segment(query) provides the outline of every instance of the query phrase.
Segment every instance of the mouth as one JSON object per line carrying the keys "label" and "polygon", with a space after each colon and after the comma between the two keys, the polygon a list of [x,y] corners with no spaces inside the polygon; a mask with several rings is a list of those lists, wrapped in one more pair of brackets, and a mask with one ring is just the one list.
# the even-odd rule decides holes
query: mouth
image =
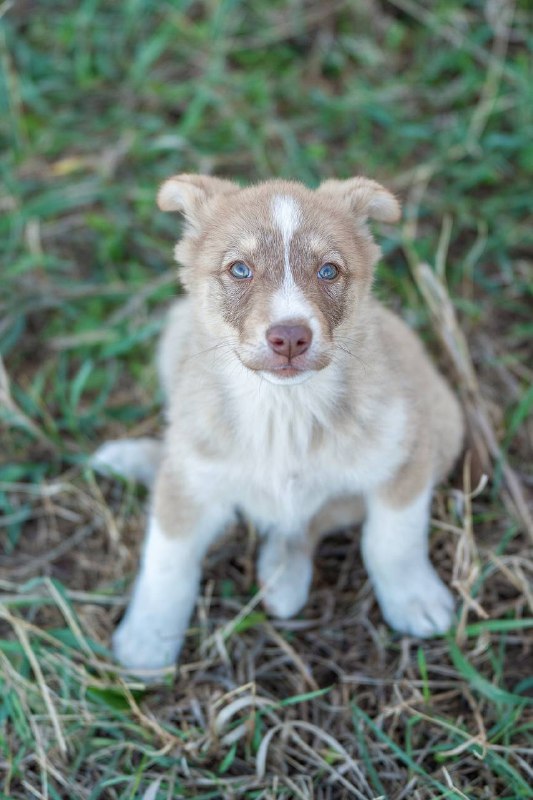
{"label": "mouth", "polygon": [[253,372],[260,375],[268,381],[277,384],[292,384],[301,383],[307,380],[313,375],[325,368],[330,363],[330,359],[326,357],[310,359],[302,359],[300,356],[292,359],[275,360],[271,358],[247,359],[242,358],[240,354],[236,352],[237,357],[243,366]]}
{"label": "mouth", "polygon": [[292,362],[274,365],[263,362],[255,363],[251,363],[244,360],[237,354],[238,359],[244,367],[262,377],[270,383],[291,385],[304,382],[314,374],[315,370],[311,365],[301,366],[296,365]]}

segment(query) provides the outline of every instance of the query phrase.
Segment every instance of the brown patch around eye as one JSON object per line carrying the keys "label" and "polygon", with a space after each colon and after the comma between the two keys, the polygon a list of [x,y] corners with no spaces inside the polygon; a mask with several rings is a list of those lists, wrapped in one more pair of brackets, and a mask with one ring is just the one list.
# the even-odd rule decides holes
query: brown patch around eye
{"label": "brown patch around eye", "polygon": [[340,324],[343,319],[346,305],[346,292],[349,279],[345,276],[340,274],[334,281],[319,281],[317,278],[317,288],[321,296],[317,301],[319,306],[323,312],[325,319],[327,320],[330,333]]}
{"label": "brown patch around eye", "polygon": [[248,279],[237,279],[233,277],[225,270],[223,274],[216,277],[217,287],[217,298],[219,302],[223,317],[226,323],[241,332],[251,304],[252,293],[250,290],[252,280]]}

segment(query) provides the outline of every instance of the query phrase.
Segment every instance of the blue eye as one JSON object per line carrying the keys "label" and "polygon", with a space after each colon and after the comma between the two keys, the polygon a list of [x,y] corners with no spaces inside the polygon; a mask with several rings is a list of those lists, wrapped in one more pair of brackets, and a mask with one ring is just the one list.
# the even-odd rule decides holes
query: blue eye
{"label": "blue eye", "polygon": [[248,279],[252,277],[252,270],[243,262],[239,261],[234,263],[230,268],[230,272],[232,276],[238,279]]}
{"label": "blue eye", "polygon": [[317,275],[321,280],[325,280],[329,281],[334,280],[337,276],[339,272],[338,268],[334,264],[330,263],[326,263],[318,270]]}

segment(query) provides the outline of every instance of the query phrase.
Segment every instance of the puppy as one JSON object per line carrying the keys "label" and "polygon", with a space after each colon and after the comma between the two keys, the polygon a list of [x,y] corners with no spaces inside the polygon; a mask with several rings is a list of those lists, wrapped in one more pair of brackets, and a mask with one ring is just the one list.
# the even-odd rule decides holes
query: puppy
{"label": "puppy", "polygon": [[306,602],[312,577],[313,548],[319,535],[349,522],[363,501],[365,514],[361,553],[384,618],[396,630],[422,638],[445,632],[451,624],[454,601],[428,559],[428,530],[432,489],[450,470],[460,451],[463,434],[462,414],[453,393],[431,364],[419,340],[401,320],[381,306],[371,294],[373,269],[380,252],[368,228],[369,218],[392,223],[400,217],[398,200],[381,185],[365,178],[327,181],[313,191],[298,183],[274,180],[246,188],[212,177],[182,174],[165,181],[158,194],[159,208],[183,214],[186,228],[175,250],[186,295],[175,303],[159,348],[159,370],[167,401],[168,422],[163,444],[148,440],[110,442],[96,453],[93,464],[154,485],[144,550],[130,605],[112,640],[117,660],[131,670],[157,669],[176,663],[198,594],[202,560],[209,546],[241,510],[263,535],[257,567],[267,609],[280,619],[295,615]]}

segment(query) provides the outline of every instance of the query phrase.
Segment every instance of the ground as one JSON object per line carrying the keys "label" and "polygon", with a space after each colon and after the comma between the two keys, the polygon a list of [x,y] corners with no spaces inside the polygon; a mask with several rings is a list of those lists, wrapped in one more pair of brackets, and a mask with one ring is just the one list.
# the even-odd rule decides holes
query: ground
{"label": "ground", "polygon": [[[189,798],[525,798],[533,796],[531,509],[533,437],[531,204],[528,177],[533,166],[532,91],[527,52],[531,42],[527,1],[369,0],[350,2],[235,0],[212,2],[129,0],[121,3],[18,0],[0,7],[0,170],[0,499],[2,539],[0,550],[0,790],[3,798],[80,798],[94,800]],[[394,635],[382,621],[361,565],[357,531],[346,531],[320,545],[311,599],[303,613],[290,623],[270,621],[257,603],[254,570],[255,532],[244,527],[209,555],[202,592],[177,679],[153,689],[123,678],[108,652],[109,637],[125,604],[142,537],[146,498],[139,488],[92,476],[85,457],[106,438],[157,433],[162,427],[152,354],[167,305],[179,289],[170,254],[180,223],[155,209],[157,183],[179,171],[205,171],[246,181],[280,175],[316,185],[323,178],[365,174],[394,189],[405,205],[402,225],[376,228],[384,253],[376,278],[377,294],[416,328],[460,394],[469,420],[470,452],[434,500],[431,547],[435,562],[458,599],[457,625],[448,636],[425,642]]]}

